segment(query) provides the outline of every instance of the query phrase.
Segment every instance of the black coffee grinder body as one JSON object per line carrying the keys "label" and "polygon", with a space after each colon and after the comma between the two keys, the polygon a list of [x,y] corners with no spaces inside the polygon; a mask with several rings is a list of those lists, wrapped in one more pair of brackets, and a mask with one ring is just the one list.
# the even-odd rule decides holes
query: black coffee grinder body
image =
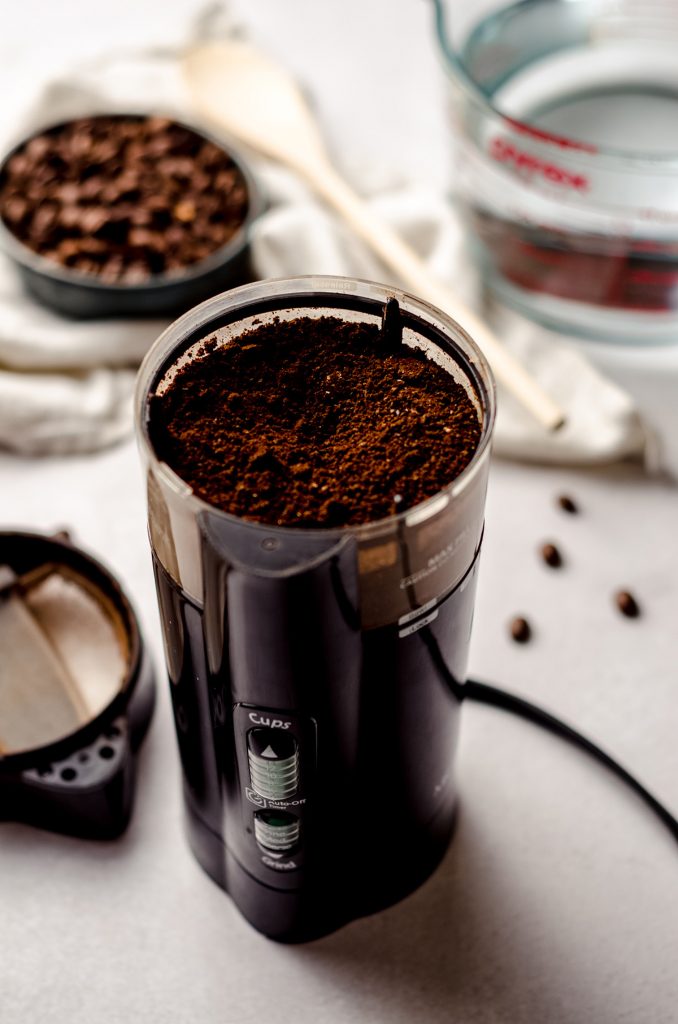
{"label": "black coffee grinder body", "polygon": [[[392,288],[344,279],[312,278],[253,284],[215,298],[183,316],[158,340],[141,370],[137,394],[138,428],[147,470],[149,525],[184,784],[190,842],[199,861],[259,931],[281,941],[306,941],[392,903],[417,887],[433,870],[447,848],[455,820],[456,798],[452,769],[459,722],[459,700],[466,670],[494,410],[493,386],[487,363],[460,327],[437,310]],[[178,364],[200,351],[203,339],[224,345],[252,324],[287,316],[333,316],[379,323],[394,297],[399,305],[403,343],[424,350],[464,385],[478,411],[482,438],[470,465],[447,488],[411,510],[378,522],[332,530],[278,528],[238,519],[206,504],[154,454],[148,398],[168,384]]]}
{"label": "black coffee grinder body", "polygon": [[322,935],[347,921],[389,905],[417,887],[434,869],[447,847],[454,823],[456,796],[452,768],[459,720],[459,686],[463,680],[472,618],[477,558],[454,592],[408,621],[362,631],[358,617],[355,545],[350,541],[337,544],[316,566],[247,574],[206,545],[206,575],[224,619],[214,622],[178,588],[156,560],[156,575],[170,664],[171,691],[183,770],[189,837],[200,863],[230,894],[249,921],[263,933],[282,941],[301,941]]}

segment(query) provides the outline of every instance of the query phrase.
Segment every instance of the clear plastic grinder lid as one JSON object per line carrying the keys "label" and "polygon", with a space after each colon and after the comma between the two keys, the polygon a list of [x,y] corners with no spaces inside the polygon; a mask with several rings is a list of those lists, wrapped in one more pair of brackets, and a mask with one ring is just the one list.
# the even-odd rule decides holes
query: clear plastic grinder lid
{"label": "clear plastic grinder lid", "polygon": [[[156,555],[179,586],[200,603],[204,600],[201,547],[208,522],[223,540],[225,561],[236,557],[240,568],[260,573],[300,570],[306,560],[313,562],[349,540],[355,544],[358,569],[360,617],[364,628],[391,623],[445,594],[463,578],[473,560],[481,539],[489,441],[494,417],[494,389],[487,363],[458,324],[428,305],[393,288],[341,278],[304,278],[246,286],[218,297],[188,313],[168,329],[152,349],[141,370],[137,390],[137,416],[142,449],[147,459],[150,533]],[[464,387],[475,407],[481,427],[480,442],[471,462],[458,477],[432,497],[400,514],[366,524],[326,530],[279,527],[240,520],[203,502],[154,452],[149,434],[149,401],[169,387],[179,370],[199,353],[207,337],[223,345],[261,323],[328,316],[351,322],[381,323],[386,302],[395,296],[399,305],[404,345],[422,350]]]}

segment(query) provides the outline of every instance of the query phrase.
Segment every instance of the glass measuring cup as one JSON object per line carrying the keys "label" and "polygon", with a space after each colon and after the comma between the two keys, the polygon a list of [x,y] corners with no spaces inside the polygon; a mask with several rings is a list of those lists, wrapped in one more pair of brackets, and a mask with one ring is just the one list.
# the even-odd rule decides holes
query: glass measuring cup
{"label": "glass measuring cup", "polygon": [[446,0],[435,0],[437,38],[451,86],[457,160],[455,186],[473,250],[490,288],[509,304],[546,325],[585,337],[635,344],[678,342],[678,60],[678,4],[671,0],[526,0],[509,4],[480,0],[472,5]]}

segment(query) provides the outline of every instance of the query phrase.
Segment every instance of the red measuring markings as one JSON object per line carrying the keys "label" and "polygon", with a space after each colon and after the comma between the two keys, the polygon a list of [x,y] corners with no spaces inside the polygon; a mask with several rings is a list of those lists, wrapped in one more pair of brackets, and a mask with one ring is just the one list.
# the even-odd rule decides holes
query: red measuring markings
{"label": "red measuring markings", "polygon": [[478,207],[469,211],[472,233],[483,242],[486,265],[502,278],[525,290],[601,307],[649,312],[663,312],[678,309],[678,248],[669,243],[660,251],[660,243],[655,240],[628,239],[511,222]]}
{"label": "red measuring markings", "polygon": [[581,141],[574,140],[533,126],[511,118],[506,118],[506,120],[516,132],[528,135],[541,141],[552,143],[562,148],[568,148],[591,153],[595,153],[598,151],[595,145]]}
{"label": "red measuring markings", "polygon": [[516,169],[539,174],[550,182],[581,191],[587,190],[589,186],[589,180],[585,175],[570,171],[551,162],[519,149],[512,143],[500,137],[496,137],[491,141],[489,153],[491,157],[499,162],[512,164]]}

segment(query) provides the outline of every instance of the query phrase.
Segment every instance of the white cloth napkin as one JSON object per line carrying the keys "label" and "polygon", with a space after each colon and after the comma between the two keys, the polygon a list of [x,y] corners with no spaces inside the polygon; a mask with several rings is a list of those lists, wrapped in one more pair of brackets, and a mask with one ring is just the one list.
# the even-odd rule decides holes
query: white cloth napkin
{"label": "white cloth napkin", "polygon": [[[0,262],[0,445],[27,454],[85,452],[115,443],[132,430],[131,399],[135,366],[164,326],[163,321],[69,321],[43,308],[22,292],[15,270],[4,257]],[[495,324],[501,337],[567,411],[567,426],[555,435],[547,435],[504,391],[500,392],[494,451],[504,456],[557,463],[596,464],[644,455],[645,431],[631,397],[594,370],[580,354],[514,314],[501,313]],[[348,275],[389,282],[389,273],[329,210],[325,209],[298,179],[283,169],[257,160],[255,164],[270,205],[255,225],[252,237],[254,267],[259,278],[315,274]],[[86,113],[110,111],[158,110],[194,121],[182,85],[176,53],[151,51],[136,55],[117,55],[48,85],[9,120],[0,117],[0,143],[6,147],[11,141],[42,125]],[[368,189],[367,202],[427,260],[432,273],[477,304],[481,303],[458,221],[446,198],[419,184],[385,185]]]}

